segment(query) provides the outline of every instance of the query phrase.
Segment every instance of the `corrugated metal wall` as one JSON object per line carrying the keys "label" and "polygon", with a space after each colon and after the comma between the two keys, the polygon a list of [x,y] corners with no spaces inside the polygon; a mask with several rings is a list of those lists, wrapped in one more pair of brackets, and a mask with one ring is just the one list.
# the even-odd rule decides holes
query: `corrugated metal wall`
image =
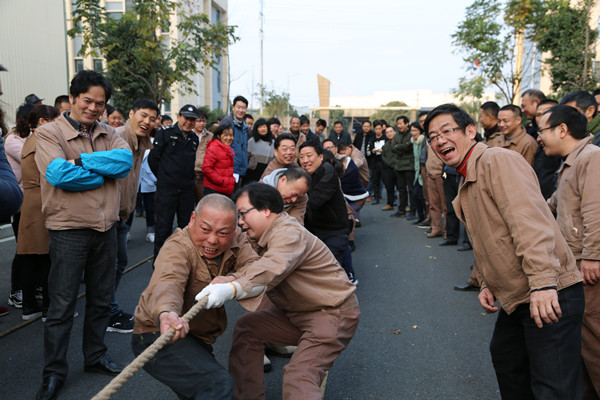
{"label": "corrugated metal wall", "polygon": [[68,93],[68,83],[64,5],[64,0],[0,0],[0,64],[7,68],[9,72],[0,72],[0,79],[4,93],[0,98],[0,104],[7,114],[10,125],[14,121],[16,109],[23,102],[26,95],[33,93],[44,99],[44,104],[53,105],[56,96]]}

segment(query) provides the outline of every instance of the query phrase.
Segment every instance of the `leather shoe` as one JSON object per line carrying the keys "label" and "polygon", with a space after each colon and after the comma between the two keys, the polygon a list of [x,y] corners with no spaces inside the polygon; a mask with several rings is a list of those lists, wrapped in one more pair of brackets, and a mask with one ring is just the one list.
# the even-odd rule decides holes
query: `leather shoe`
{"label": "leather shoe", "polygon": [[36,396],[36,400],[52,400],[57,398],[57,396],[63,385],[63,380],[57,375],[53,375],[43,378],[42,386],[38,392]]}
{"label": "leather shoe", "polygon": [[84,367],[84,371],[87,372],[99,373],[107,375],[114,376],[118,375],[123,369],[117,365],[105,354],[98,362],[92,365],[88,365]]}
{"label": "leather shoe", "polygon": [[426,234],[426,237],[429,238],[434,238],[442,236],[442,235],[443,234],[439,233],[430,232]]}
{"label": "leather shoe", "polygon": [[468,243],[464,243],[456,249],[458,250],[456,251],[467,251],[472,250],[472,246]]}
{"label": "leather shoe", "polygon": [[440,245],[438,246],[445,246],[456,245],[457,243],[457,241],[454,241],[446,239],[438,244]]}
{"label": "leather shoe", "polygon": [[467,283],[466,283],[462,285],[456,285],[454,288],[454,290],[459,291],[480,291],[480,287]]}

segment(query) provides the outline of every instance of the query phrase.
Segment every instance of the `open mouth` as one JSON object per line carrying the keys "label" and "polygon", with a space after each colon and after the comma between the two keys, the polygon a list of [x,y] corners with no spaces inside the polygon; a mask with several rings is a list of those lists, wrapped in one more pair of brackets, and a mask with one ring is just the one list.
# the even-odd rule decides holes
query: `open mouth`
{"label": "open mouth", "polygon": [[217,255],[218,249],[214,248],[206,247],[207,246],[202,246],[203,253],[207,256]]}
{"label": "open mouth", "polygon": [[441,148],[440,153],[444,159],[447,159],[452,157],[455,151],[455,148],[453,147],[446,147],[442,149]]}

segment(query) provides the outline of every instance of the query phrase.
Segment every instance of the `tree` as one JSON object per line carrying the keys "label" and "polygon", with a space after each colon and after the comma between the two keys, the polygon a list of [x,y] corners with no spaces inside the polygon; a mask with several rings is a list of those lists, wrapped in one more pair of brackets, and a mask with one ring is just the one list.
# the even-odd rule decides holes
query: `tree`
{"label": "tree", "polygon": [[481,87],[495,86],[508,103],[512,103],[519,92],[521,80],[524,72],[521,68],[522,64],[522,51],[527,32],[534,32],[543,11],[541,0],[529,0],[525,1],[513,0],[508,1],[503,9],[500,0],[476,0],[466,10],[466,17],[459,25],[457,30],[452,36],[454,45],[460,53],[464,54],[463,60],[469,68],[479,70],[475,75],[469,78],[463,78],[455,92],[474,97],[481,96]]}
{"label": "tree", "polygon": [[[378,120],[384,120],[392,126],[396,126],[395,125],[396,118],[402,115],[409,116],[409,110],[379,110],[371,116],[371,121]],[[407,104],[401,101],[392,101],[380,107],[407,107]]]}
{"label": "tree", "polygon": [[[169,89],[178,82],[180,93],[196,93],[194,75],[202,72],[205,67],[215,68],[231,43],[235,42],[234,27],[219,22],[211,23],[207,15],[195,13],[189,0],[185,0],[181,3],[174,0],[132,0],[133,7],[118,20],[111,17],[97,0],[74,0],[73,27],[68,33],[72,37],[82,35],[83,43],[80,55],[103,56],[106,60],[107,76],[115,87],[115,102],[127,108],[136,99],[142,97],[150,98],[160,105],[163,101],[172,99]],[[170,30],[170,16],[174,13],[178,14],[177,28],[179,40],[165,41],[162,33]]]}
{"label": "tree", "polygon": [[593,0],[583,0],[576,6],[571,6],[568,0],[548,0],[546,4],[547,12],[542,21],[539,37],[540,49],[551,54],[545,61],[548,65],[552,81],[552,89],[563,95],[574,90],[593,90],[596,86],[597,80],[592,73],[592,61],[595,56],[595,41],[598,35],[598,30],[590,28],[590,11],[593,5]]}
{"label": "tree", "polygon": [[293,107],[290,103],[290,94],[284,91],[282,93],[278,93],[274,90],[269,89],[265,86],[258,85],[257,91],[254,95],[258,95],[262,92],[264,96],[263,112],[266,117],[276,117],[280,119],[286,116],[296,113]]}

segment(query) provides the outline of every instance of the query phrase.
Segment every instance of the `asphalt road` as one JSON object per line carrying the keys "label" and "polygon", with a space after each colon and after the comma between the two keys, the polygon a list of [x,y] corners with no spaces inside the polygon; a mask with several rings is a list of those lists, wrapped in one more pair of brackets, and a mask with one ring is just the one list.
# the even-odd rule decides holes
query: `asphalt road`
{"label": "asphalt road", "polygon": [[[362,216],[363,226],[357,230],[356,240],[357,248],[352,257],[359,282],[357,294],[361,305],[362,318],[354,339],[336,362],[328,378],[325,399],[500,399],[488,349],[495,319],[495,315],[484,315],[474,292],[455,292],[452,287],[467,280],[472,257],[472,252],[457,252],[455,246],[443,247],[437,246],[441,239],[426,239],[423,229],[416,228],[403,219],[392,218],[378,206],[366,205]],[[10,332],[22,323],[20,311],[10,307],[10,315],[0,318],[0,399],[34,399],[40,384],[43,364],[43,327],[41,319]],[[78,300],[77,310],[81,316],[75,319],[68,356],[70,372],[59,399],[89,399],[110,381],[110,377],[83,372],[83,358],[80,351],[85,302]],[[117,399],[176,399],[175,394],[141,370],[112,398]],[[150,263],[143,262],[124,276],[118,294],[118,301],[124,310],[132,312],[152,273]],[[0,305],[5,306],[10,288],[10,267],[15,248],[9,229],[0,231]],[[129,249],[130,265],[137,264],[152,255],[152,245],[144,241],[145,223],[143,219],[135,218]],[[129,334],[107,333],[105,341],[114,360],[124,365],[133,360]],[[235,319],[245,311],[236,302],[228,302],[229,328],[215,345],[215,357],[226,366]],[[267,399],[281,399],[282,368],[288,360],[272,357],[273,371],[266,374]]]}

